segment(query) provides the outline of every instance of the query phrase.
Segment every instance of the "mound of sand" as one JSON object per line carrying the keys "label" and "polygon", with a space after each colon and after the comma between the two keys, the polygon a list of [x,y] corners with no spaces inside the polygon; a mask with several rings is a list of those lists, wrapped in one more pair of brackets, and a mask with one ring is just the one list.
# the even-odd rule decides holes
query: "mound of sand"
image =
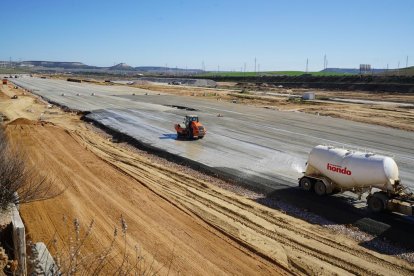
{"label": "mound of sand", "polygon": [[18,118],[14,120],[7,124],[10,125],[34,125],[39,124],[35,121],[34,121],[24,118]]}

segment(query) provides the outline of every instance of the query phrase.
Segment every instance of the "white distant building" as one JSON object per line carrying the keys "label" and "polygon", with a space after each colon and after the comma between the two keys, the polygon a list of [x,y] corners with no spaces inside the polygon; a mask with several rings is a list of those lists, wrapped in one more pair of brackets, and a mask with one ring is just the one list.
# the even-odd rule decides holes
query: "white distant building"
{"label": "white distant building", "polygon": [[303,100],[315,100],[315,92],[305,92],[302,97]]}

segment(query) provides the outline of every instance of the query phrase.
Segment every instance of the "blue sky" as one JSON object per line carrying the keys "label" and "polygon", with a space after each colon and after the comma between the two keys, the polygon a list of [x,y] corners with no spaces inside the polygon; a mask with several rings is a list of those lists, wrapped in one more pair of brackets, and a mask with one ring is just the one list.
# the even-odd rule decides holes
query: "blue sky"
{"label": "blue sky", "polygon": [[2,34],[0,41],[0,60],[28,60],[79,61],[90,65],[110,66],[121,61],[133,66],[151,65],[187,68],[201,68],[203,60],[207,70],[239,70],[246,64],[246,70],[254,71],[254,57],[262,70],[305,70],[306,58],[309,58],[309,70],[322,70],[323,58],[327,54],[328,67],[347,67],[356,68],[361,63],[371,64],[374,68],[396,67],[400,60],[400,67],[405,67],[407,55],[410,65],[414,65],[414,0],[313,0],[257,1],[231,0],[194,1],[186,0],[118,1],[94,0],[14,0],[1,2],[2,11],[0,15]]}

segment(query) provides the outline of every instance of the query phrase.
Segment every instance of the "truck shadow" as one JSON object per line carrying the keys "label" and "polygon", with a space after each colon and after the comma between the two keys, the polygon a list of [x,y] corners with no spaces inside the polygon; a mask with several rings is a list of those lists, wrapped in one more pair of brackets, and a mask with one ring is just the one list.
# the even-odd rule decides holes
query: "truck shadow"
{"label": "truck shadow", "polygon": [[306,221],[313,224],[321,225],[352,237],[360,241],[359,244],[364,247],[383,254],[392,255],[396,255],[406,253],[414,253],[414,239],[412,239],[412,233],[414,229],[414,222],[404,217],[390,213],[372,214],[364,207],[355,207],[354,203],[359,202],[359,200],[337,196],[325,196],[321,197],[309,192],[302,191],[301,189],[294,187],[287,187],[285,188],[277,189],[266,195],[266,197],[257,199],[256,202],[271,208],[281,210],[292,216]]}

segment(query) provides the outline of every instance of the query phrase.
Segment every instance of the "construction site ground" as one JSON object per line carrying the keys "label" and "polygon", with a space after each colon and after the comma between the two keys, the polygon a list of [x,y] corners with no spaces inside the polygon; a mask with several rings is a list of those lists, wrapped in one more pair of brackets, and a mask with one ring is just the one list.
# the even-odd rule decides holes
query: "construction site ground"
{"label": "construction site ground", "polygon": [[[215,97],[219,97],[221,100],[232,101],[236,100],[239,104],[253,105],[259,107],[274,109],[285,111],[294,111],[320,115],[383,126],[410,131],[414,131],[414,94],[410,93],[364,92],[365,91],[335,91],[312,89],[296,88],[292,89],[281,87],[274,87],[264,84],[235,83],[229,82],[218,83],[217,89],[176,86],[145,82],[136,84],[136,87],[178,95],[187,95]],[[300,95],[310,91],[315,92],[318,101],[302,101],[289,99],[289,95]],[[334,101],[328,100],[333,98],[335,99],[368,100],[373,102],[359,103]]]}
{"label": "construction site ground", "polygon": [[[414,271],[412,263],[391,254],[382,254],[363,246],[361,241],[327,227],[315,224],[287,215],[284,211],[259,204],[261,195],[154,156],[117,142],[91,125],[80,120],[80,115],[65,112],[57,107],[50,108],[46,102],[29,93],[3,86],[0,98],[0,112],[7,118],[6,131],[10,141],[27,153],[28,161],[51,178],[54,184],[66,189],[64,193],[53,199],[22,205],[21,212],[31,240],[49,242],[57,233],[60,243],[66,242],[67,225],[62,221],[62,217],[78,218],[85,226],[94,218],[93,243],[86,243],[86,251],[109,245],[114,228],[122,214],[128,224],[127,242],[131,245],[138,244],[145,255],[161,268],[160,273],[203,275],[237,274],[243,275],[314,274],[337,274],[412,275]],[[47,112],[47,122],[39,122],[39,118]],[[19,99],[9,98],[18,93]]]}

